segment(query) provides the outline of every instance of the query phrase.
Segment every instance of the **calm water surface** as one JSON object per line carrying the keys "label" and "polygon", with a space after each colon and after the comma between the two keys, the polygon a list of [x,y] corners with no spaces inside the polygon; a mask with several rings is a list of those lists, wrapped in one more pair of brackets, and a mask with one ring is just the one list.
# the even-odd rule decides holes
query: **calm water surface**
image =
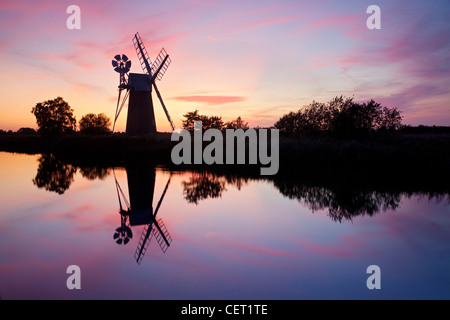
{"label": "calm water surface", "polygon": [[[348,194],[322,187],[308,187],[265,180],[256,180],[190,172],[170,172],[159,167],[86,168],[63,164],[51,157],[0,153],[0,294],[3,299],[407,299],[450,299],[450,208],[448,194],[365,192]],[[81,269],[81,290],[68,290],[66,267],[77,264]],[[381,290],[368,290],[366,268],[377,264],[381,269]]]}

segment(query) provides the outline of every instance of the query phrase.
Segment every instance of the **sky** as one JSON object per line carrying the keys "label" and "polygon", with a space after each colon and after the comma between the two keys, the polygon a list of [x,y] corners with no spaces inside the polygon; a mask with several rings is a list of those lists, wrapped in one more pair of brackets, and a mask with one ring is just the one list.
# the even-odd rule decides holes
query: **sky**
{"label": "sky", "polygon": [[[240,116],[252,126],[271,126],[284,114],[297,110],[313,101],[326,102],[337,96],[343,95],[359,101],[375,100],[388,107],[399,108],[407,125],[450,125],[449,87],[450,81],[450,2],[446,0],[421,1],[387,0],[296,1],[236,0],[94,1],[18,1],[0,0],[0,58],[2,62],[0,82],[0,129],[13,131],[23,127],[37,127],[31,109],[38,103],[61,96],[70,104],[78,121],[86,113],[104,113],[113,119],[118,96],[119,74],[114,72],[111,61],[116,54],[125,54],[132,60],[131,73],[143,73],[131,40],[138,31],[152,60],[164,46],[172,61],[158,87],[175,126],[180,128],[184,113],[198,109],[201,114],[222,116],[225,122]],[[365,23],[371,15],[366,9],[371,5],[378,5],[381,11],[381,29],[370,30]],[[171,131],[158,99],[153,97],[158,131]],[[71,4],[80,7],[80,29],[70,30],[66,24],[72,13],[65,12]],[[126,113],[125,107],[117,123],[118,131],[125,131]]]}

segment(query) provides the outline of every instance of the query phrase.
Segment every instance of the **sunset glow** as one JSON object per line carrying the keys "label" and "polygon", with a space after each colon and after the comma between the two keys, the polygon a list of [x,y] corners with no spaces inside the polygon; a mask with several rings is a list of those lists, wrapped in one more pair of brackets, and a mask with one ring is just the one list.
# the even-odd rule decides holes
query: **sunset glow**
{"label": "sunset glow", "polygon": [[[447,0],[426,1],[356,1],[216,1],[212,0],[154,1],[18,1],[2,0],[0,11],[0,56],[3,61],[0,82],[2,102],[0,108],[0,129],[14,131],[22,127],[36,127],[35,118],[30,112],[35,103],[61,96],[71,105],[78,121],[85,113],[104,113],[113,118],[117,100],[118,74],[113,71],[111,60],[115,54],[126,54],[132,61],[131,72],[142,73],[132,42],[133,35],[139,31],[152,60],[164,46],[173,62],[158,86],[175,125],[179,129],[184,113],[198,109],[201,114],[220,115],[226,122],[240,116],[252,126],[271,126],[283,115],[315,100],[325,102],[338,95],[353,96],[357,101],[373,99],[389,107],[395,107],[402,111],[405,125],[450,125],[449,91],[450,75],[450,27],[448,23],[450,4]],[[376,3],[381,9],[381,30],[370,30],[366,27],[367,7]],[[69,30],[66,26],[67,6],[77,4],[81,10],[81,30]],[[154,97],[157,131],[169,131],[169,126],[158,100]],[[120,132],[125,130],[126,117],[122,113],[117,126]]]}

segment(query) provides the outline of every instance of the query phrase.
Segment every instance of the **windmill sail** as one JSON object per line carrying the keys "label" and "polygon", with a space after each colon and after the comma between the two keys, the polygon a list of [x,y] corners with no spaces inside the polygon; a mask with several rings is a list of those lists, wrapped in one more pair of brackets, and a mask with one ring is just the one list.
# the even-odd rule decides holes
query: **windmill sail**
{"label": "windmill sail", "polygon": [[168,55],[164,48],[162,48],[160,52],[151,67],[152,73],[152,74],[156,75],[156,79],[160,81],[164,75],[168,68],[171,62],[171,60]]}
{"label": "windmill sail", "polygon": [[148,75],[152,76],[151,69],[150,64],[151,66],[151,61],[148,54],[146,49],[140,36],[139,33],[136,33],[133,39],[133,43],[140,63],[144,73]]}
{"label": "windmill sail", "polygon": [[173,122],[164,103],[160,93],[156,85],[157,84],[153,82],[153,86],[155,89],[155,91],[159,99],[166,116],[171,126],[172,130],[175,130],[175,127]]}
{"label": "windmill sail", "polygon": [[139,33],[136,33],[133,39],[133,43],[139,59],[143,72],[151,77],[152,84],[155,90],[164,112],[168,120],[172,130],[176,130],[174,124],[170,116],[155,82],[155,76],[157,80],[161,80],[170,65],[171,61],[165,49],[163,47],[161,50],[153,64],[152,64],[146,49],[140,36]]}

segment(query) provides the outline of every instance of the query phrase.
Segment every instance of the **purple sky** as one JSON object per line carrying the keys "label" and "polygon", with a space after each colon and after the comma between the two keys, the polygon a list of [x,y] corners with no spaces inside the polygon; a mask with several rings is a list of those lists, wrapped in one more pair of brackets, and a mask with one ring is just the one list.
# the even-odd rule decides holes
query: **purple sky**
{"label": "purple sky", "polygon": [[[296,110],[314,100],[325,102],[338,95],[353,96],[357,100],[374,99],[389,107],[396,107],[402,111],[405,124],[450,125],[449,89],[450,77],[450,2],[446,0],[421,1],[387,0],[363,1],[171,1],[7,1],[1,0],[0,13],[0,56],[3,63],[1,82],[0,128],[16,130],[25,126],[36,127],[35,120],[30,110],[38,102],[61,96],[71,105],[78,119],[87,112],[104,113],[113,118],[117,96],[118,74],[113,71],[111,60],[115,54],[124,53],[133,61],[131,72],[142,72],[131,40],[135,32],[140,33],[151,58],[155,58],[162,46],[169,54],[173,62],[158,87],[176,126],[180,127],[183,114],[198,109],[202,114],[221,115],[226,122],[240,115],[253,126],[270,126],[287,112]],[[66,27],[67,7],[73,3],[81,8],[81,30],[70,30]],[[381,30],[368,30],[366,8],[373,3],[381,8]],[[154,96],[158,130],[165,131],[170,128],[158,101]],[[118,130],[125,130],[125,111],[118,122]]]}

